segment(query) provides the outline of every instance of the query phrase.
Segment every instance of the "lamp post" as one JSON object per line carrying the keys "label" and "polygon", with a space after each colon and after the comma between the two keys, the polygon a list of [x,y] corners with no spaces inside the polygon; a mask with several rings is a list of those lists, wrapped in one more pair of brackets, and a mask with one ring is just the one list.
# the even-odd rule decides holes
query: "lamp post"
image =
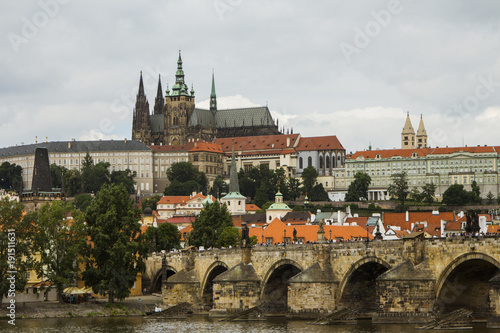
{"label": "lamp post", "polygon": [[284,238],[283,241],[285,247],[286,245],[286,229],[284,229]]}
{"label": "lamp post", "polygon": [[332,231],[330,228],[329,232],[330,236],[330,243],[332,243]]}

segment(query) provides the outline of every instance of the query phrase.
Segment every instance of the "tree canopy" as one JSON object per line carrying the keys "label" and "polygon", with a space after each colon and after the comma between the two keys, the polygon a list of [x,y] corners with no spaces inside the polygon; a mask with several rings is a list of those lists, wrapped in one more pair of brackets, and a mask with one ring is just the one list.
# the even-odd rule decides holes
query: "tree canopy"
{"label": "tree canopy", "polygon": [[180,248],[180,243],[181,235],[177,227],[170,223],[166,222],[161,224],[156,228],[152,226],[146,230],[146,240],[150,243],[149,248],[154,252],[159,252],[163,250],[168,252],[169,250]]}
{"label": "tree canopy", "polygon": [[167,171],[167,177],[170,183],[164,190],[164,195],[189,195],[193,192],[205,191],[207,187],[207,180],[206,175],[202,172],[198,171],[196,167],[189,162],[176,162],[178,163],[173,163]]}
{"label": "tree canopy", "polygon": [[362,199],[367,200],[368,198],[368,189],[371,182],[371,177],[366,173],[361,172],[357,172],[354,177],[354,179],[349,186],[345,201],[358,201]]}
{"label": "tree canopy", "polygon": [[52,281],[56,287],[58,298],[62,302],[62,295],[64,287],[75,282],[75,273],[78,269],[78,255],[85,245],[86,237],[86,232],[84,222],[84,215],[69,202],[55,201],[54,202],[45,204],[35,213],[34,221],[36,221],[37,229],[33,238],[33,250],[39,254],[39,259],[33,262],[37,274],[45,281]]}
{"label": "tree canopy", "polygon": [[59,166],[54,163],[50,165],[50,170],[52,183],[52,187],[55,188],[62,188],[63,179],[64,175],[67,171],[67,170],[68,169],[63,166]]}
{"label": "tree canopy", "polygon": [[91,243],[86,248],[85,255],[85,270],[82,275],[86,285],[92,287],[94,292],[103,295],[107,292],[109,302],[113,302],[115,298],[122,299],[128,296],[131,288],[134,284],[138,273],[145,270],[145,261],[148,251],[148,246],[140,229],[140,211],[136,208],[127,191],[123,185],[112,185],[108,188],[103,186],[87,209],[86,220]]}
{"label": "tree canopy", "polygon": [[196,218],[192,225],[192,230],[189,236],[189,245],[198,246],[204,246],[205,248],[225,246],[231,245],[224,242],[227,240],[226,235],[221,240],[221,236],[225,228],[229,227],[233,227],[232,217],[228,211],[226,205],[221,203],[217,200],[212,204],[207,204],[205,207]]}
{"label": "tree canopy", "polygon": [[409,193],[409,189],[406,172],[403,172],[391,175],[392,183],[388,186],[388,191],[390,195],[396,198],[399,203],[400,210],[404,209],[405,205],[406,199]]}
{"label": "tree canopy", "polygon": [[302,176],[303,182],[302,180],[303,186],[303,191],[306,193],[310,193],[316,183],[317,177],[318,177],[318,173],[316,169],[312,166],[309,166],[302,171]]}
{"label": "tree canopy", "polygon": [[34,233],[34,223],[26,216],[23,218],[24,205],[15,201],[11,201],[6,198],[0,200],[0,259],[0,289],[0,301],[4,296],[6,297],[13,291],[9,291],[11,282],[8,278],[12,275],[8,271],[17,271],[15,278],[15,289],[18,291],[23,291],[27,281],[25,273],[29,270],[31,260],[22,260],[23,256],[29,259],[31,258],[31,253],[29,245],[29,239],[31,239]]}
{"label": "tree canopy", "polygon": [[7,162],[3,162],[0,166],[0,189],[11,190],[15,190],[13,191],[19,192],[22,186],[22,167],[18,165]]}

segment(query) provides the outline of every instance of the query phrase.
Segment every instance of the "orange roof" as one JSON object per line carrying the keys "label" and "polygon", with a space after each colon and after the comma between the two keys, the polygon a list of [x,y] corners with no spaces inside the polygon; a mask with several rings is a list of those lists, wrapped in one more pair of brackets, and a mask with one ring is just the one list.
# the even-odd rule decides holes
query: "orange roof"
{"label": "orange roof", "polygon": [[354,222],[358,223],[356,224],[358,225],[364,227],[362,228],[366,228],[366,225],[368,221],[369,217],[348,217],[347,219],[346,217],[345,223],[349,223],[350,224]]}
{"label": "orange roof", "polygon": [[[249,228],[249,236],[256,236],[259,242],[262,242],[262,237],[266,243],[266,239],[271,238],[273,239],[273,243],[282,243],[285,237],[292,239],[294,228],[297,232],[297,238],[303,238],[305,242],[316,242],[317,240],[318,225],[286,225],[277,218],[276,218],[271,221],[267,227],[253,227]],[[338,239],[349,240],[362,238],[366,239],[367,235],[367,231],[359,226],[338,226],[324,225],[325,239]],[[373,239],[372,235],[368,234],[369,239]]]}
{"label": "orange roof", "polygon": [[412,157],[413,153],[416,153],[418,157],[429,155],[433,150],[433,148],[420,148],[416,149],[398,149],[378,150],[360,151],[356,152],[350,156],[348,156],[348,159],[356,159],[361,156],[367,159],[373,159],[380,155],[380,158],[390,158],[395,156],[406,157]]}
{"label": "orange roof", "polygon": [[395,156],[406,157],[412,157],[414,152],[420,157],[428,155],[442,155],[455,153],[459,152],[478,153],[486,153],[490,152],[493,153],[495,152],[500,153],[500,146],[477,146],[475,147],[447,147],[404,149],[371,150],[369,151],[359,151],[347,157],[349,159],[355,159],[361,156],[368,159],[372,159],[377,157],[377,155],[380,155],[380,158],[390,158]]}
{"label": "orange roof", "polygon": [[223,153],[221,146],[217,144],[205,142],[195,142],[194,145],[195,146],[188,151],[190,152],[201,151],[205,151],[217,153]]}
{"label": "orange roof", "polygon": [[190,196],[164,196],[158,201],[157,205],[162,204],[172,204],[185,203],[185,202],[190,200],[191,199]]}
{"label": "orange roof", "polygon": [[450,221],[454,221],[454,216],[452,212],[440,212],[439,215],[433,215],[432,212],[409,212],[409,218],[408,222],[405,221],[406,217],[406,213],[384,213],[384,225],[389,226],[400,226],[402,230],[411,230],[411,223],[422,222],[427,222],[429,226],[439,225],[440,227],[441,220]]}
{"label": "orange roof", "polygon": [[296,148],[297,151],[324,150],[329,150],[333,149],[344,150],[344,149],[337,137],[334,135],[331,136],[307,137],[300,138],[298,146]]}
{"label": "orange roof", "polygon": [[246,204],[245,207],[246,211],[256,211],[261,209],[256,205],[254,204]]}
{"label": "orange roof", "polygon": [[168,218],[164,221],[166,222],[174,224],[192,223],[195,219],[195,216],[176,216]]}
{"label": "orange roof", "polygon": [[447,222],[445,228],[446,231],[461,231],[462,229],[462,223],[459,221],[449,221],[451,222]]}
{"label": "orange roof", "polygon": [[[245,137],[225,138],[219,138],[215,140],[215,143],[221,145],[224,152],[232,152],[233,139],[235,150],[242,151],[271,150],[289,149],[294,147],[299,136],[299,134],[283,134],[281,135],[274,135],[252,136]],[[287,145],[287,139],[289,139],[289,145]]]}
{"label": "orange roof", "polygon": [[189,225],[183,228],[179,231],[181,235],[181,241],[182,241],[186,240],[184,238],[184,234],[188,234],[193,230],[192,225]]}
{"label": "orange roof", "polygon": [[488,225],[487,233],[488,233],[492,234],[491,233],[495,234],[500,233],[500,225]]}

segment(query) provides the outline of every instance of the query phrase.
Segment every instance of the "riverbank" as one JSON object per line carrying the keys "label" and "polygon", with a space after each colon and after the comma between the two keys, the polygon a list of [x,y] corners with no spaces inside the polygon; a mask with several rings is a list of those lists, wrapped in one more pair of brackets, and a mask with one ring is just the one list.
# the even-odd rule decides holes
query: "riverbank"
{"label": "riverbank", "polygon": [[[154,310],[156,304],[161,304],[162,302],[160,297],[148,295],[149,296],[139,296],[126,298],[125,300],[110,305],[106,305],[107,299],[100,299],[93,303],[86,303],[74,304],[54,302],[42,302],[16,303],[16,307],[15,311],[16,319],[27,318],[33,319],[38,318],[64,318],[87,317],[100,317],[123,316],[144,316],[146,312]],[[8,315],[7,304],[2,304],[0,311],[0,317],[4,318]]]}

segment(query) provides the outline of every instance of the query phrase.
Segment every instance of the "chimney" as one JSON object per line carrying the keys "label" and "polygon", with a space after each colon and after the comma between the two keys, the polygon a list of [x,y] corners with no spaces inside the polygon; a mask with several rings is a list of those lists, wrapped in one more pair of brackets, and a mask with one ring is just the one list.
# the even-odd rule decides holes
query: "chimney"
{"label": "chimney", "polygon": [[71,149],[71,142],[68,142],[68,149]]}
{"label": "chimney", "polygon": [[408,222],[409,222],[409,213],[410,212],[406,211],[405,216],[405,221]]}

